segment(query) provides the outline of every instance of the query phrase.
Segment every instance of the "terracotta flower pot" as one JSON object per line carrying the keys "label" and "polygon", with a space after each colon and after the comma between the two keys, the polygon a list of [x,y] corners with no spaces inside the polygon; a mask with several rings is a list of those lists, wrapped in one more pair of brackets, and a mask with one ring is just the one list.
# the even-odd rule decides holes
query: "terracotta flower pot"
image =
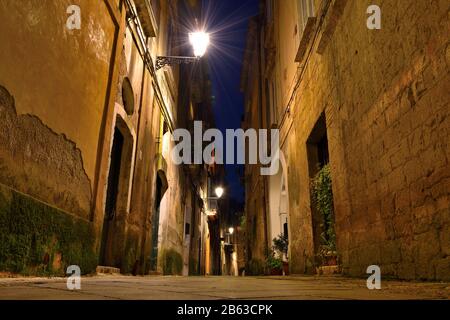
{"label": "terracotta flower pot", "polygon": [[271,269],[271,275],[273,276],[277,276],[282,275],[283,270],[281,269],[277,269],[273,268],[275,269]]}
{"label": "terracotta flower pot", "polygon": [[335,256],[329,256],[327,257],[327,261],[326,265],[329,266],[336,266],[337,264],[337,257]]}

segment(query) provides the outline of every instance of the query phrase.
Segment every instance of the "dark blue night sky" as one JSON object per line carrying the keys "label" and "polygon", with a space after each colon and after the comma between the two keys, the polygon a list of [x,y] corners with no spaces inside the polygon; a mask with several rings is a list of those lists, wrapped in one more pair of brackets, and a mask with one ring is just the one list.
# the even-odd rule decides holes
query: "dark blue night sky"
{"label": "dark blue night sky", "polygon": [[[215,97],[214,112],[217,128],[225,133],[225,129],[233,129],[240,128],[243,112],[243,96],[240,90],[240,81],[242,66],[242,60],[246,42],[246,37],[249,18],[258,13],[259,0],[203,0],[203,10],[206,14],[206,22],[208,30],[211,34],[211,46],[208,53],[211,72],[213,91]],[[231,197],[240,202],[244,202],[244,189],[240,182],[240,176],[239,171],[243,170],[242,166],[234,165],[226,165],[226,189]]]}

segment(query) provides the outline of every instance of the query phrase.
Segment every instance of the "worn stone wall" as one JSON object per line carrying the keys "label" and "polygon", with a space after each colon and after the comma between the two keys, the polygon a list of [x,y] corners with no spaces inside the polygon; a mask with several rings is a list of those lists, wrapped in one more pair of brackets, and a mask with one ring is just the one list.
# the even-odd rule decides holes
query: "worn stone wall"
{"label": "worn stone wall", "polygon": [[[298,69],[293,81],[300,84],[298,89],[280,92],[280,96],[288,98],[279,103],[282,116],[286,106],[291,107],[282,126],[282,135],[289,143],[289,182],[291,250],[291,268],[294,273],[311,272],[314,259],[309,182],[310,176],[306,142],[323,110],[326,117],[332,173],[336,222],[337,244],[344,273],[356,276],[364,275],[368,265],[379,264],[383,275],[406,279],[448,280],[450,276],[449,237],[450,148],[448,143],[450,135],[449,78],[449,7],[446,1],[349,1],[345,4],[332,33],[324,35],[327,19],[317,32],[317,37],[310,42],[311,54],[299,65],[292,62],[291,68]],[[382,12],[382,30],[369,30],[366,26],[366,8],[372,4],[380,5]],[[324,36],[330,39],[321,54],[316,51]],[[281,35],[288,26],[281,21],[275,28]],[[277,65],[278,74],[288,74]],[[316,1],[316,9],[320,10],[322,1]],[[331,1],[332,6],[339,1]]]}
{"label": "worn stone wall", "polygon": [[[245,164],[245,213],[246,253],[245,257],[246,269],[247,274],[257,275],[265,272],[267,254],[269,249],[267,224],[266,207],[266,192],[267,184],[266,177],[260,176],[260,165]],[[244,94],[245,100],[243,130],[260,128],[264,126],[261,106],[262,102],[261,96],[262,94],[259,79],[260,70],[259,35],[258,27],[259,25],[258,19],[255,17],[250,20],[248,30],[246,48],[244,55],[244,65],[242,73],[241,86],[241,90]],[[246,142],[246,150],[248,150],[248,141]]]}
{"label": "worn stone wall", "polygon": [[[338,239],[343,256],[342,262],[346,272],[356,275],[364,272],[365,264],[380,264],[383,274],[408,279],[418,279],[442,280],[450,278],[450,262],[448,240],[450,216],[450,148],[448,142],[450,137],[449,32],[449,4],[443,1],[418,1],[408,6],[400,2],[382,1],[380,5],[383,15],[383,29],[377,32],[365,29],[355,34],[346,54],[336,45],[344,40],[345,34],[349,34],[357,22],[340,24],[336,31],[336,37],[330,44],[330,51],[337,51],[340,79],[335,79],[336,83],[350,83],[353,74],[361,80],[351,87],[344,86],[336,93],[342,97],[352,97],[343,100],[345,110],[330,110],[328,119],[334,116],[339,120],[344,147],[347,184],[346,188],[350,194],[350,210],[344,207],[336,212]],[[341,21],[350,19],[351,12],[361,12],[365,7],[357,1],[349,2]],[[345,203],[337,196],[335,202]],[[373,76],[363,78],[367,73]],[[349,213],[350,226],[347,219]]]}
{"label": "worn stone wall", "polygon": [[[143,208],[144,203],[140,197],[141,188],[145,187],[147,181],[143,181],[136,171],[137,167],[141,170],[141,159],[136,159],[137,150],[135,145],[137,141],[139,115],[148,116],[143,111],[149,108],[142,109],[141,100],[144,77],[143,79],[144,65],[129,28],[127,28],[125,35],[119,66],[117,89],[115,100],[116,123],[113,125],[121,131],[125,139],[120,171],[119,196],[117,200],[117,212],[109,227],[109,237],[106,248],[110,257],[108,262],[115,266],[120,267],[122,273],[130,273],[137,274],[144,265],[143,257],[141,257],[142,247],[143,226],[146,213]],[[147,164],[150,169],[154,163],[149,161]],[[142,141],[138,152],[142,155]],[[141,126],[143,131],[145,126]]]}
{"label": "worn stone wall", "polygon": [[[7,223],[2,229],[1,270],[34,274],[44,272],[48,274],[62,273],[67,265],[80,264],[83,273],[92,272],[98,261],[98,226],[92,221],[94,208],[101,207],[103,202],[94,200],[96,185],[98,170],[102,132],[109,98],[108,90],[114,67],[111,62],[118,29],[118,10],[113,1],[26,1],[5,1],[0,4],[0,59],[2,63],[0,70],[0,184],[8,196],[0,197],[0,214]],[[81,30],[70,30],[65,26],[69,15],[66,11],[70,5],[78,5],[81,10]]]}
{"label": "worn stone wall", "polygon": [[128,217],[128,233],[138,235],[139,243],[136,245],[141,249],[136,251],[136,255],[135,259],[140,261],[141,268],[140,272],[145,274],[149,267],[148,260],[150,256],[151,244],[151,218],[155,208],[154,197],[156,182],[157,158],[157,139],[161,116],[159,109],[153,102],[154,96],[148,71],[146,71],[146,79],[143,86],[144,89],[141,113],[141,125],[139,129],[136,152],[137,156],[134,174],[130,213]]}
{"label": "worn stone wall", "polygon": [[164,144],[168,144],[167,149],[167,153],[162,153],[167,162],[167,174],[168,188],[161,201],[159,226],[159,233],[158,270],[165,274],[170,274],[171,267],[168,269],[169,260],[176,259],[178,264],[178,260],[181,259],[181,269],[176,268],[176,274],[181,274],[182,268],[182,260],[184,229],[184,208],[185,204],[184,195],[184,187],[185,187],[183,171],[182,167],[177,165],[172,162],[169,152],[174,147],[174,143],[170,138],[169,132],[163,136],[163,149],[166,149]]}
{"label": "worn stone wall", "polygon": [[0,86],[0,183],[8,186],[84,218],[89,218],[91,199],[91,188],[89,180],[84,170],[80,151],[73,142],[67,139],[64,135],[55,133],[38,118],[31,115],[17,115],[14,98],[6,89]]}
{"label": "worn stone wall", "polygon": [[[72,0],[53,1],[49,0],[37,1],[26,0],[22,1],[3,1],[0,5],[0,41],[1,45],[0,56],[2,63],[0,70],[0,85],[6,88],[15,99],[18,116],[29,114],[37,117],[57,134],[64,134],[67,139],[75,143],[81,152],[84,168],[92,186],[94,184],[100,128],[107,97],[107,91],[113,45],[117,28],[109,11],[106,1]],[[81,10],[81,30],[70,30],[65,26],[69,15],[66,11],[70,5],[78,5]],[[53,171],[50,166],[47,174],[51,175]]]}
{"label": "worn stone wall", "polygon": [[96,237],[94,227],[89,221],[50,206],[42,202],[3,185],[0,185],[0,270],[16,273],[45,276],[54,275],[65,276],[67,266],[72,265],[79,265],[82,274],[88,274],[94,272],[98,261],[98,254],[95,243]]}
{"label": "worn stone wall", "polygon": [[246,248],[246,273],[249,275],[256,275],[263,274],[266,270],[266,261],[268,250],[266,235],[266,222],[264,217],[265,213],[264,209],[263,184],[263,180],[259,179],[260,181],[250,185],[246,189],[250,195],[246,197],[246,235],[247,239]]}
{"label": "worn stone wall", "polygon": [[[36,198],[85,218],[91,214],[92,196],[103,112],[106,106],[108,80],[110,75],[110,64],[116,28],[105,1],[81,1],[8,1],[0,3],[0,40],[2,44],[0,54],[2,65],[0,69],[0,85],[8,91],[15,101],[14,108],[3,106],[1,111],[8,113],[0,118],[0,126],[2,130],[1,153],[2,169],[0,173],[0,181]],[[65,26],[68,18],[67,8],[74,4],[81,6],[81,30],[70,30]]]}

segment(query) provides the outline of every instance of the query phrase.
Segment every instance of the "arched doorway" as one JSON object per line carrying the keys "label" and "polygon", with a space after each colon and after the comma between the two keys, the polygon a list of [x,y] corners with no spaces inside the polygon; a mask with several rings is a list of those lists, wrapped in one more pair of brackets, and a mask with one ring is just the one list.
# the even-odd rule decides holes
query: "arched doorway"
{"label": "arched doorway", "polygon": [[[170,151],[171,135],[165,122],[161,122],[161,142],[159,148],[159,152],[157,156],[157,168],[156,185],[154,203],[154,207],[152,217],[152,245],[150,259],[150,270],[154,272],[158,271],[158,258],[159,248],[161,244],[160,233],[163,231],[161,225],[167,210],[167,195],[165,198],[166,191],[168,190],[168,186],[167,169],[168,171],[167,161],[170,155]],[[161,219],[161,214],[163,215],[163,219]]]}
{"label": "arched doorway", "polygon": [[[286,163],[283,154],[280,153],[280,163],[278,173],[269,177],[269,211],[270,212],[269,219],[269,247],[271,248],[273,244],[273,239],[277,238],[281,236],[289,238],[289,208],[287,171]],[[287,254],[283,259],[288,259]]]}
{"label": "arched doorway", "polygon": [[104,266],[111,266],[121,268],[121,261],[123,254],[123,239],[125,231],[125,224],[128,208],[128,200],[130,189],[131,164],[133,149],[133,137],[125,121],[119,116],[117,116],[112,143],[108,178],[106,192],[105,210],[100,251],[100,264]]}
{"label": "arched doorway", "polygon": [[161,202],[166,191],[168,187],[167,179],[165,174],[163,170],[158,170],[157,174],[154,208],[152,219],[152,247],[150,261],[150,268],[153,272],[157,270],[158,258],[159,235],[160,219],[160,212]]}

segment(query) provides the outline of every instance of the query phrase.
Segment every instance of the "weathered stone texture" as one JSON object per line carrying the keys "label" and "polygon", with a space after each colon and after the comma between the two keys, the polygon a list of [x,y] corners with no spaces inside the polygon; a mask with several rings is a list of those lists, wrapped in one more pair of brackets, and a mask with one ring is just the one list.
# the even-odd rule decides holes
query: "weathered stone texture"
{"label": "weathered stone texture", "polygon": [[[0,56],[2,63],[0,70],[0,85],[4,86],[14,96],[18,115],[30,114],[36,116],[56,133],[63,134],[79,148],[82,154],[84,167],[93,188],[95,183],[100,131],[103,119],[103,111],[107,102],[107,92],[109,83],[115,35],[119,31],[108,8],[108,1],[98,1],[82,0],[74,2],[69,0],[53,1],[27,1],[4,1],[0,3],[0,41],[1,45]],[[81,7],[81,30],[69,30],[66,26],[68,17],[67,8],[74,4]]]}
{"label": "weathered stone texture", "polygon": [[[292,80],[301,81],[297,91],[282,87],[278,96],[287,97],[293,94],[295,98],[281,130],[287,130],[288,150],[291,246],[291,270],[303,274],[307,261],[314,261],[310,202],[307,153],[304,147],[311,132],[321,113],[325,111],[332,174],[338,248],[344,273],[356,276],[364,276],[368,265],[375,264],[380,265],[383,275],[407,279],[450,280],[448,236],[450,220],[450,84],[449,6],[447,1],[355,1],[348,1],[327,45],[317,53],[318,41],[311,43],[313,52],[306,64],[301,78],[297,76]],[[371,4],[379,4],[382,11],[382,30],[370,30],[366,28],[366,9]],[[281,20],[275,28],[279,34],[288,34],[286,24]],[[284,100],[279,106],[281,115],[286,105]],[[282,73],[282,64],[277,71]]]}
{"label": "weathered stone texture", "polygon": [[68,265],[78,265],[83,275],[93,272],[98,262],[98,254],[95,242],[95,233],[94,226],[87,220],[79,218],[0,184],[0,270],[31,275],[52,275],[65,276]]}
{"label": "weathered stone texture", "polygon": [[[337,126],[342,126],[346,143],[340,151],[346,154],[347,178],[352,201],[350,212],[350,226],[337,225],[338,248],[341,253],[351,251],[353,257],[343,258],[344,271],[354,275],[362,275],[369,264],[379,264],[384,275],[390,275],[408,279],[449,279],[450,269],[443,271],[448,254],[443,251],[439,238],[442,231],[447,230],[450,217],[449,204],[450,186],[448,179],[450,172],[448,150],[450,110],[449,105],[449,71],[445,58],[448,42],[448,24],[442,23],[448,16],[448,7],[438,6],[437,2],[416,2],[406,8],[403,2],[382,1],[383,29],[375,32],[351,26],[359,21],[351,16],[356,12],[362,11],[364,4],[354,1],[349,3],[328,52],[337,54],[338,64],[348,66],[340,71],[341,82],[352,86],[342,86],[344,101],[343,108],[351,108],[347,126],[339,113],[334,116]],[[347,233],[352,240],[353,245],[341,243],[341,239]],[[336,158],[332,151],[331,163],[334,168]],[[333,180],[341,180],[342,176],[335,174]],[[337,208],[336,216],[346,214]],[[335,194],[335,203],[342,200]],[[366,42],[366,38],[373,39],[370,44]]]}
{"label": "weathered stone texture", "polygon": [[89,218],[91,207],[91,185],[84,169],[80,151],[73,142],[69,141],[65,136],[56,134],[36,117],[29,115],[17,115],[14,103],[14,99],[6,89],[0,86],[0,183],[10,186],[19,191],[32,196],[49,204],[84,218]]}

